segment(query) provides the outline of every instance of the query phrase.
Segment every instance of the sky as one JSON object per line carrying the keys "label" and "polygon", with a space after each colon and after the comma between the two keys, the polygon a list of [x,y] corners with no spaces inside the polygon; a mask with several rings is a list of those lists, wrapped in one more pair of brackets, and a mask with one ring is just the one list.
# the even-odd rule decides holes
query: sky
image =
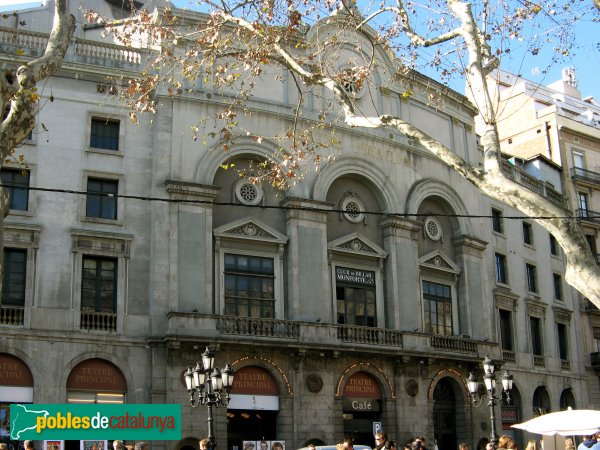
{"label": "sky", "polygon": [[[543,51],[539,56],[526,58],[518,62],[519,67],[508,67],[501,64],[501,68],[514,72],[518,72],[526,79],[545,85],[561,79],[562,68],[567,66],[575,68],[576,77],[578,82],[578,86],[583,98],[592,96],[600,103],[600,85],[598,73],[600,69],[600,22],[594,23],[591,18],[579,20],[575,30],[576,47],[566,60],[553,65],[550,69],[546,70],[552,56],[549,50]],[[33,2],[26,0],[0,0],[0,12],[11,11],[18,9],[39,6],[44,0]],[[176,7],[190,7],[190,0],[173,0]],[[464,93],[464,87],[461,82],[451,83],[451,87],[459,92]],[[438,77],[434,72],[425,74],[435,79]],[[600,17],[599,13],[596,17]]]}

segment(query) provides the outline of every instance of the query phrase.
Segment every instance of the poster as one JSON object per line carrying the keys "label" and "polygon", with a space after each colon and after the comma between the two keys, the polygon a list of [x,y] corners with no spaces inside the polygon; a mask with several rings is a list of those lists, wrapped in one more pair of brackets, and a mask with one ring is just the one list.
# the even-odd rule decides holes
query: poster
{"label": "poster", "polygon": [[256,441],[243,441],[243,450],[256,450]]}
{"label": "poster", "polygon": [[43,450],[64,450],[64,441],[60,440],[44,440]]}
{"label": "poster", "polygon": [[262,441],[258,441],[257,449],[255,450],[270,450],[271,446],[271,441],[270,441],[260,440]]}
{"label": "poster", "polygon": [[81,441],[80,442],[80,450],[107,450],[107,440],[83,440]]}
{"label": "poster", "polygon": [[10,437],[10,403],[0,403],[0,437]]}
{"label": "poster", "polygon": [[278,440],[280,441],[271,441],[271,450],[285,450],[285,441],[284,441]]}

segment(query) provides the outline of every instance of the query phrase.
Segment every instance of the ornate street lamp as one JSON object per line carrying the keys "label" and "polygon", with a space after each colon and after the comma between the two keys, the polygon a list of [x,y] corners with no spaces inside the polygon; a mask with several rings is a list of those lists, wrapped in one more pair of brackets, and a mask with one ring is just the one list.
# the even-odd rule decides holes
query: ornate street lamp
{"label": "ornate street lamp", "polygon": [[190,405],[195,408],[201,405],[206,405],[208,409],[208,415],[207,419],[208,429],[208,436],[211,450],[215,450],[217,443],[214,435],[212,411],[213,407],[228,406],[230,399],[229,393],[232,387],[234,370],[228,362],[221,372],[218,367],[214,367],[215,350],[208,345],[202,355],[202,360],[197,362],[194,368],[189,366],[185,374],[185,378],[187,389],[190,394]]}
{"label": "ornate street lamp", "polygon": [[[496,377],[494,364],[487,354],[483,362],[484,374],[483,381],[488,394],[478,396],[479,383],[471,371],[467,380],[468,388],[472,398],[472,402],[475,407],[479,407],[483,405],[486,400],[490,410],[491,429],[490,440],[496,449],[498,438],[496,431],[495,414],[495,407],[497,403],[503,404],[501,392],[496,395]],[[512,389],[513,381],[512,375],[506,370],[502,377],[502,388],[506,396],[506,404],[510,404],[511,400],[510,393]]]}

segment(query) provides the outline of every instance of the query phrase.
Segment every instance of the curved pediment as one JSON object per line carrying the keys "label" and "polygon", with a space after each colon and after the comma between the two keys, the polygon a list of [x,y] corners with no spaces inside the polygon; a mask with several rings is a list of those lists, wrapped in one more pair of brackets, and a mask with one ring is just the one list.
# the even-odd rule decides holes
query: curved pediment
{"label": "curved pediment", "polygon": [[287,242],[287,237],[265,223],[253,217],[245,217],[218,227],[213,230],[214,237],[237,239],[248,239],[257,241],[284,244]]}
{"label": "curved pediment", "polygon": [[328,250],[331,251],[347,253],[378,258],[384,258],[387,256],[387,252],[382,248],[364,236],[358,233],[353,233],[331,241],[328,244]]}

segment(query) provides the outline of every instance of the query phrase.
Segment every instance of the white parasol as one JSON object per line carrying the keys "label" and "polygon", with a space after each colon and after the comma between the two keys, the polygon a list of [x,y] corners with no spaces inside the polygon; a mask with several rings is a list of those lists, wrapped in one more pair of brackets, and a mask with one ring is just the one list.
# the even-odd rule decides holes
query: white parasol
{"label": "white parasol", "polygon": [[528,421],[518,424],[512,425],[513,428],[518,428],[533,433],[545,435],[553,435],[558,434],[563,436],[586,435],[592,435],[600,430],[600,411],[594,410],[574,410],[570,408],[568,410],[542,415]]}

